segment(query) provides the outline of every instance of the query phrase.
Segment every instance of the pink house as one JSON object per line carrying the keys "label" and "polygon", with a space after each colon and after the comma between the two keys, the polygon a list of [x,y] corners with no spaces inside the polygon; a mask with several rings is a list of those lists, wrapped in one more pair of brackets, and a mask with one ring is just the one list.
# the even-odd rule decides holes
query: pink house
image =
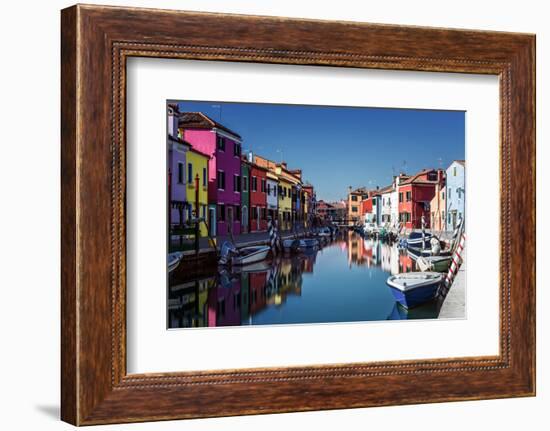
{"label": "pink house", "polygon": [[209,164],[208,198],[209,202],[208,211],[208,222],[211,235],[228,235],[230,226],[234,235],[241,234],[241,190],[242,186],[241,173],[241,136],[200,112],[185,112],[180,115],[178,127],[182,138],[198,151],[211,156]]}

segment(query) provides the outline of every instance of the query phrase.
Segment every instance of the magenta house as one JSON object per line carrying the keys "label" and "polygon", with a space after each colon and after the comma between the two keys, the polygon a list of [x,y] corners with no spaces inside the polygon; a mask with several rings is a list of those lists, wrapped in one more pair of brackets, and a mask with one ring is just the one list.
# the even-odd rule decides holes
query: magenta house
{"label": "magenta house", "polygon": [[211,235],[228,235],[230,227],[234,235],[241,234],[241,189],[242,185],[241,174],[241,136],[200,112],[184,112],[180,114],[178,126],[182,138],[198,151],[211,156],[209,163],[208,200],[208,222]]}

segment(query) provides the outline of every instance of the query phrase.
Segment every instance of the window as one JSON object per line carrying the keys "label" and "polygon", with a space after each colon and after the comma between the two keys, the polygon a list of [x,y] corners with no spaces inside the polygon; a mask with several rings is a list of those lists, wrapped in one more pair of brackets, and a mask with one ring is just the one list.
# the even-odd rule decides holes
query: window
{"label": "window", "polygon": [[241,219],[241,210],[240,206],[237,205],[233,208],[235,208],[235,220],[240,221]]}
{"label": "window", "polygon": [[403,194],[401,191],[399,194],[399,201],[400,203],[403,202]]}
{"label": "window", "polygon": [[217,147],[219,151],[225,151],[225,139],[222,137],[218,136],[217,139]]}
{"label": "window", "polygon": [[244,192],[248,192],[248,177],[246,176],[245,175],[242,179],[242,191]]}
{"label": "window", "polygon": [[193,167],[192,163],[188,163],[188,173],[187,177],[189,182],[192,183],[193,183]]}
{"label": "window", "polygon": [[251,219],[254,220],[256,219],[256,208],[255,206],[251,206]]}
{"label": "window", "polygon": [[352,212],[356,213],[357,211],[358,213],[358,207],[354,206],[352,206]]}
{"label": "window", "polygon": [[203,187],[206,187],[207,185],[207,169],[205,166],[203,169],[203,174],[202,183]]}
{"label": "window", "polygon": [[433,172],[429,172],[431,173],[428,173],[428,180],[433,181],[437,180],[437,173]]}
{"label": "window", "polygon": [[453,176],[456,176],[457,174],[457,168],[455,165],[453,168]]}
{"label": "window", "polygon": [[182,162],[178,162],[177,183],[182,184],[184,183],[184,165]]}
{"label": "window", "polygon": [[240,144],[234,142],[233,151],[234,156],[240,157],[241,153],[241,148]]}
{"label": "window", "polygon": [[407,191],[406,194],[406,200],[407,202],[411,201],[412,194],[411,191]]}
{"label": "window", "polygon": [[201,208],[202,218],[206,219],[206,205],[202,205]]}
{"label": "window", "polygon": [[452,189],[449,188],[448,193],[447,191],[447,195],[448,199],[451,199],[452,193],[451,194],[452,190]]}
{"label": "window", "polygon": [[252,177],[252,191],[256,192],[257,190],[257,177],[253,176]]}
{"label": "window", "polygon": [[445,198],[445,193],[443,190],[441,193],[441,199],[444,200]]}
{"label": "window", "polygon": [[225,172],[221,170],[218,170],[217,183],[218,189],[225,190]]}
{"label": "window", "polygon": [[266,191],[266,181],[265,179],[261,179],[261,192],[265,193]]}
{"label": "window", "polygon": [[445,213],[446,212],[442,211],[441,216],[442,222],[446,221],[445,220]]}
{"label": "window", "polygon": [[461,199],[461,191],[458,187],[457,189],[457,194],[459,199]]}
{"label": "window", "polygon": [[351,198],[352,201],[357,201],[357,195],[352,195]]}
{"label": "window", "polygon": [[238,175],[234,175],[234,179],[233,190],[235,192],[240,192],[241,190],[241,177]]}
{"label": "window", "polygon": [[218,207],[218,221],[225,221],[225,204],[219,204]]}

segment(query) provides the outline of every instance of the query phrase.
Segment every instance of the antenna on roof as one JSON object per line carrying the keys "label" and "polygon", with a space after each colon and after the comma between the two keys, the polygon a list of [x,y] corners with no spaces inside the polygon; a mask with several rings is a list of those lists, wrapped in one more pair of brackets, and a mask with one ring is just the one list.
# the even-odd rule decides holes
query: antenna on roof
{"label": "antenna on roof", "polygon": [[213,105],[211,105],[212,108],[220,110],[219,111],[219,121],[221,124],[222,120],[222,106],[217,104]]}

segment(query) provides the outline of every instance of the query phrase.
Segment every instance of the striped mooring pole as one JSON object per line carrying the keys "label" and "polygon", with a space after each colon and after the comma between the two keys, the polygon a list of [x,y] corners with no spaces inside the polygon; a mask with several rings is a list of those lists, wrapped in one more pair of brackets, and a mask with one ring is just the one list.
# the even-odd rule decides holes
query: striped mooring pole
{"label": "striped mooring pole", "polygon": [[277,243],[276,245],[277,240],[277,236],[276,229],[271,218],[271,216],[268,220],[268,229],[270,245],[271,249],[274,254],[276,254],[277,250]]}
{"label": "striped mooring pole", "polygon": [[451,264],[448,272],[445,279],[445,287],[449,288],[457,273],[459,268],[462,263],[462,253],[463,253],[466,236],[465,233],[462,233],[460,240],[452,255],[451,260]]}

